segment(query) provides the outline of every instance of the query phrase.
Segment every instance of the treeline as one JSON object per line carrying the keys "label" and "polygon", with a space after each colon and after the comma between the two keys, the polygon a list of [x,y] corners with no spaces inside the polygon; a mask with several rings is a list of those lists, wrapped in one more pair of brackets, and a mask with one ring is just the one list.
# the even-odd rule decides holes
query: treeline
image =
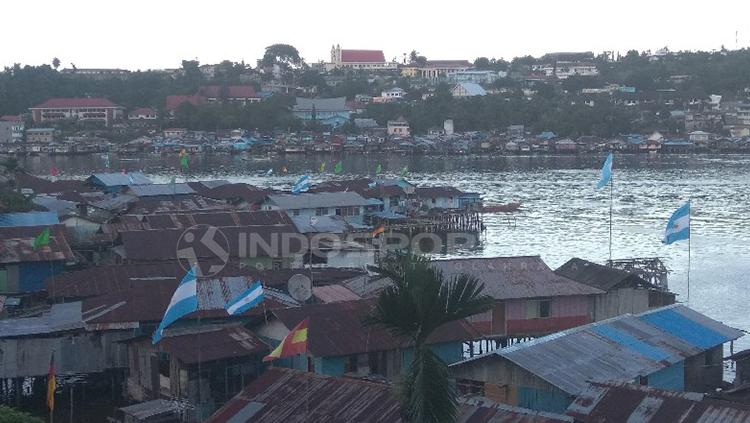
{"label": "treeline", "polygon": [[302,122],[294,117],[290,109],[294,102],[293,97],[277,94],[262,102],[249,104],[245,106],[229,103],[221,103],[197,106],[187,103],[180,105],[175,112],[172,125],[196,130],[213,131],[221,129],[240,128],[269,132],[276,129],[296,131],[302,128]]}

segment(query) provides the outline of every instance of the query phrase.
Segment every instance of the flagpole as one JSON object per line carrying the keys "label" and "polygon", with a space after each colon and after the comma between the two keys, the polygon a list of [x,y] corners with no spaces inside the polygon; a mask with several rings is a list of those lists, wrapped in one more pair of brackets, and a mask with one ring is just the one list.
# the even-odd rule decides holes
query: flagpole
{"label": "flagpole", "polygon": [[611,266],[612,260],[612,232],[613,202],[613,174],[610,177],[610,196],[609,219],[609,261]]}
{"label": "flagpole", "polygon": [[[690,299],[690,278],[691,256],[691,237],[689,232],[688,237],[688,256],[687,279],[687,301],[689,305]],[[689,204],[688,215],[688,229],[691,233],[691,221],[690,215],[692,206]],[[687,202],[690,204],[690,200]]]}

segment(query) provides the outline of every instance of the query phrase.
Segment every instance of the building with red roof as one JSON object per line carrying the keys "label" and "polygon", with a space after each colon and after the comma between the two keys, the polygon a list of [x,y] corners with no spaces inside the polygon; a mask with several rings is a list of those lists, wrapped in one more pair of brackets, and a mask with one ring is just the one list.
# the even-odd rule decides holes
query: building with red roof
{"label": "building with red roof", "polygon": [[106,98],[50,98],[44,102],[29,109],[31,111],[33,120],[35,124],[69,119],[90,122],[101,122],[108,126],[117,121],[122,120],[124,113],[124,108],[114,103]]}
{"label": "building with red roof", "polygon": [[331,50],[331,62],[327,67],[330,69],[340,68],[360,70],[393,70],[397,68],[397,63],[386,61],[385,56],[382,50],[365,50],[341,49],[339,45],[334,45]]}
{"label": "building with red roof", "polygon": [[190,95],[175,95],[167,96],[166,101],[166,110],[172,114],[181,104],[189,103],[195,106],[220,102],[226,102],[239,103],[243,105],[260,102],[263,99],[258,95],[253,87],[249,85],[230,85],[228,86],[216,85],[201,86],[196,94]]}

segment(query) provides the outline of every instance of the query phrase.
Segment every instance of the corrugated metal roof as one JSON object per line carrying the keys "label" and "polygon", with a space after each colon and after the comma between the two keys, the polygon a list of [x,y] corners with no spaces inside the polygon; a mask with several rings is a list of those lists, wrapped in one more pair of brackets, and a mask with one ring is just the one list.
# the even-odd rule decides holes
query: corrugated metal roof
{"label": "corrugated metal roof", "polygon": [[344,220],[337,216],[316,216],[312,217],[302,216],[290,216],[291,219],[299,232],[304,234],[307,233],[323,233],[344,234],[348,229],[348,225]]}
{"label": "corrugated metal roof", "polygon": [[444,275],[449,277],[464,273],[477,277],[485,286],[484,293],[498,300],[509,299],[602,294],[602,290],[580,283],[556,274],[545,264],[539,256],[522,256],[518,257],[505,257],[438,260],[432,262],[434,266],[443,271]]}
{"label": "corrugated metal roof", "polygon": [[318,112],[344,112],[348,111],[346,104],[346,97],[328,98],[323,98],[313,99],[296,97],[296,103],[293,107],[293,111],[298,112],[310,112],[314,110]]}
{"label": "corrugated metal roof", "polygon": [[89,177],[90,182],[95,180],[102,185],[109,187],[152,184],[153,182],[142,173],[140,172],[132,172],[128,173],[96,173]]}
{"label": "corrugated metal roof", "polygon": [[293,194],[272,194],[268,196],[268,202],[285,210],[338,207],[355,206],[363,206],[370,205],[367,199],[355,192],[329,192]]}
{"label": "corrugated metal roof", "polygon": [[500,349],[454,364],[454,367],[479,359],[493,358],[505,358],[566,392],[575,395],[585,389],[588,381],[630,381],[640,376],[645,376],[719,345],[742,336],[742,332],[724,325],[681,305],[673,305],[635,316],[627,314],[603,321],[571,329],[506,348]]}
{"label": "corrugated metal roof", "polygon": [[584,423],[629,423],[633,422],[644,423],[678,422],[685,423],[750,423],[750,406],[707,398],[703,393],[677,392],[623,383],[592,383],[584,390],[568,408],[567,414]]}
{"label": "corrugated metal roof", "polygon": [[[74,260],[74,256],[64,235],[64,228],[61,224],[52,226],[34,226],[12,227],[0,227],[0,263],[15,263],[45,261],[70,261]],[[43,232],[45,228],[50,228],[50,237],[48,245],[40,247],[36,251],[33,247],[34,239]]]}
{"label": "corrugated metal roof", "polygon": [[0,213],[0,227],[17,227],[32,226],[55,225],[60,223],[57,213],[53,211],[49,211],[47,212],[37,212],[15,213]]}
{"label": "corrugated metal roof", "polygon": [[128,192],[138,197],[162,196],[195,194],[196,193],[187,183],[176,183],[174,184],[160,184],[138,185],[133,185],[128,188]]}
{"label": "corrugated metal roof", "polygon": [[272,368],[247,386],[238,394],[209,418],[206,423],[243,423],[332,422],[395,423],[400,422],[400,406],[389,385],[279,368]]}
{"label": "corrugated metal roof", "polygon": [[474,398],[466,399],[459,398],[460,407],[456,423],[560,423],[574,423],[573,417],[547,412],[542,412],[493,402],[493,401],[480,397],[481,401]]}
{"label": "corrugated metal roof", "polygon": [[31,317],[0,320],[0,338],[28,336],[75,330],[84,328],[81,311],[82,307],[81,301],[68,303],[53,304],[50,309],[39,316]]}
{"label": "corrugated metal roof", "polygon": [[241,327],[232,327],[228,328],[215,328],[208,330],[195,329],[201,332],[169,336],[165,336],[158,345],[159,349],[170,353],[185,364],[191,364],[229,358],[247,356],[253,354],[266,354],[269,350],[268,346],[250,331]]}
{"label": "corrugated metal roof", "polygon": [[316,286],[312,288],[313,296],[323,303],[340,302],[358,300],[362,298],[342,285],[327,285],[325,286]]}
{"label": "corrugated metal roof", "polygon": [[156,400],[148,401],[120,408],[119,410],[125,414],[133,417],[139,420],[144,420],[156,416],[173,414],[177,416],[182,406],[177,402],[164,399],[158,399]]}
{"label": "corrugated metal roof", "polygon": [[555,273],[564,277],[607,291],[620,286],[627,284],[627,286],[649,286],[650,284],[639,276],[623,270],[599,264],[578,258],[573,258],[555,270]]}

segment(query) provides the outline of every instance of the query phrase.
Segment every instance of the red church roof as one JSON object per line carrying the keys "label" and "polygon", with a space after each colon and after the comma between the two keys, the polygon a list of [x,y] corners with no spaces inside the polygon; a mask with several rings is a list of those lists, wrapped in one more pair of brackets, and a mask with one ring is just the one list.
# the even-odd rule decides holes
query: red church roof
{"label": "red church roof", "polygon": [[382,50],[345,50],[341,49],[341,61],[345,63],[380,63],[385,62],[385,58],[384,54]]}
{"label": "red church roof", "polygon": [[[227,98],[252,98],[257,97],[255,90],[252,86],[246,85],[233,85],[231,86],[227,86]],[[218,85],[201,86],[199,93],[206,97],[217,98],[221,96],[222,86]]]}
{"label": "red church roof", "polygon": [[88,107],[99,107],[110,108],[119,107],[108,99],[106,98],[51,98],[46,101],[32,108],[32,109],[55,108],[65,108]]}

